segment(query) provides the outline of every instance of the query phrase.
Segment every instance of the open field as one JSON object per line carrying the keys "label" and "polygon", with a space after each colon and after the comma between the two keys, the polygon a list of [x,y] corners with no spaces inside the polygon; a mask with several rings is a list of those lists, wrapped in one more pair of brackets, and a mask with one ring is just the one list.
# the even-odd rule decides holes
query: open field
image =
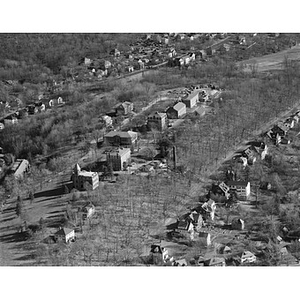
{"label": "open field", "polygon": [[238,61],[238,65],[245,65],[245,70],[246,72],[250,72],[253,70],[258,72],[262,72],[278,70],[282,70],[285,59],[287,59],[292,61],[296,61],[300,60],[300,44],[289,49],[272,54],[267,55],[259,57],[257,57],[247,60],[239,62]]}

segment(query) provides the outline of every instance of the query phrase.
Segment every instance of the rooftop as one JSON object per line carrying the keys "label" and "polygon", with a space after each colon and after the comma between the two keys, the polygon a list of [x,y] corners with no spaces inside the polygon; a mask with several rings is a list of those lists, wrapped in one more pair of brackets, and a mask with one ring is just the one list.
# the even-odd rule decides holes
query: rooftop
{"label": "rooftop", "polygon": [[187,106],[182,102],[179,102],[173,106],[173,109],[177,110],[178,111],[179,111]]}
{"label": "rooftop", "polygon": [[228,181],[227,184],[229,186],[245,186],[245,187],[251,182],[246,181]]}

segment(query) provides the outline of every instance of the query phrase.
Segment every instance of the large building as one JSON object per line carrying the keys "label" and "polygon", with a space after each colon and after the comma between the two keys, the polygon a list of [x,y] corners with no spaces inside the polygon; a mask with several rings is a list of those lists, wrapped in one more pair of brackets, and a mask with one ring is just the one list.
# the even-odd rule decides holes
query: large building
{"label": "large building", "polygon": [[237,196],[243,199],[248,199],[250,195],[251,192],[250,187],[250,182],[246,181],[227,181],[226,183],[229,188],[230,188],[230,192],[234,192],[238,195]]}
{"label": "large building", "polygon": [[194,107],[199,100],[199,91],[194,91],[190,94],[184,99],[182,101],[186,106],[186,107],[190,108]]}
{"label": "large building", "polygon": [[11,169],[11,171],[16,179],[19,178],[23,178],[25,173],[29,171],[30,167],[29,162],[25,159],[17,159],[13,165]]}
{"label": "large building", "polygon": [[129,148],[125,148],[121,149],[118,149],[114,151],[107,153],[107,163],[108,165],[111,164],[114,171],[119,171],[123,170],[124,166],[125,163],[129,163],[131,156],[131,152]]}
{"label": "large building", "polygon": [[186,105],[182,102],[178,102],[178,103],[173,106],[174,107],[169,107],[166,112],[168,118],[171,119],[178,119],[182,117],[186,114]]}
{"label": "large building", "polygon": [[111,131],[104,136],[104,141],[106,145],[115,146],[120,147],[120,146],[124,147],[128,147],[135,146],[135,145],[137,142],[138,135],[136,132],[130,131],[126,132],[118,131]]}
{"label": "large building", "polygon": [[72,179],[74,187],[75,188],[79,190],[92,190],[96,189],[99,185],[99,177],[97,173],[98,172],[90,172],[82,170],[78,164],[76,164],[73,170]]}
{"label": "large building", "polygon": [[167,114],[165,113],[160,113],[156,111],[148,115],[147,120],[147,126],[151,129],[155,129],[160,131],[164,130],[167,126]]}

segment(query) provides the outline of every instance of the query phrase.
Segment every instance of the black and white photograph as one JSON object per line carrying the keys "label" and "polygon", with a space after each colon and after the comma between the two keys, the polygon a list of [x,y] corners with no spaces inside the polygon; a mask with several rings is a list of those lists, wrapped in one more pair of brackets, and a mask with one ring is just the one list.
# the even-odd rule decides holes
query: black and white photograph
{"label": "black and white photograph", "polygon": [[[111,5],[100,13],[81,2],[79,10],[84,16],[82,22],[70,27],[77,15],[64,20],[61,12],[51,18],[56,27],[47,21],[40,30],[41,15],[28,23],[21,21],[0,31],[0,272],[6,270],[13,275],[13,270],[51,270],[51,275],[68,270],[67,277],[77,274],[69,282],[76,285],[80,283],[79,275],[82,269],[87,277],[100,271],[102,277],[120,273],[124,277],[136,276],[140,269],[155,295],[155,280],[173,273],[171,287],[176,289],[177,282],[189,290],[194,277],[196,289],[198,274],[238,277],[249,271],[254,278],[262,270],[293,270],[300,262],[300,28],[280,28],[273,18],[270,26],[251,24],[239,27],[238,22],[249,17],[255,20],[255,14],[235,10],[238,19],[226,26],[229,10],[226,17],[208,3],[189,8],[193,14],[179,22],[180,14],[188,14],[183,4],[174,18],[164,7],[148,11],[142,7],[126,13],[120,8],[128,6],[122,4],[115,17]],[[100,25],[93,27],[102,14],[107,14]],[[181,284],[181,276],[190,278]]]}

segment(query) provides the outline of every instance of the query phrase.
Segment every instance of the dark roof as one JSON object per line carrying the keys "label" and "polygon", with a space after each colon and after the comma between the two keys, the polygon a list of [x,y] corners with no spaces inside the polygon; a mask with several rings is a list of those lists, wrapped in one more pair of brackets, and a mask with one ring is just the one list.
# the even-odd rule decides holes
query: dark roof
{"label": "dark roof", "polygon": [[248,182],[249,181],[227,181],[226,185],[227,184],[229,186],[235,186],[233,185],[238,186],[247,186]]}
{"label": "dark roof", "polygon": [[74,231],[74,229],[66,228],[62,228],[55,233],[57,235],[65,236],[67,235],[73,231]]}

